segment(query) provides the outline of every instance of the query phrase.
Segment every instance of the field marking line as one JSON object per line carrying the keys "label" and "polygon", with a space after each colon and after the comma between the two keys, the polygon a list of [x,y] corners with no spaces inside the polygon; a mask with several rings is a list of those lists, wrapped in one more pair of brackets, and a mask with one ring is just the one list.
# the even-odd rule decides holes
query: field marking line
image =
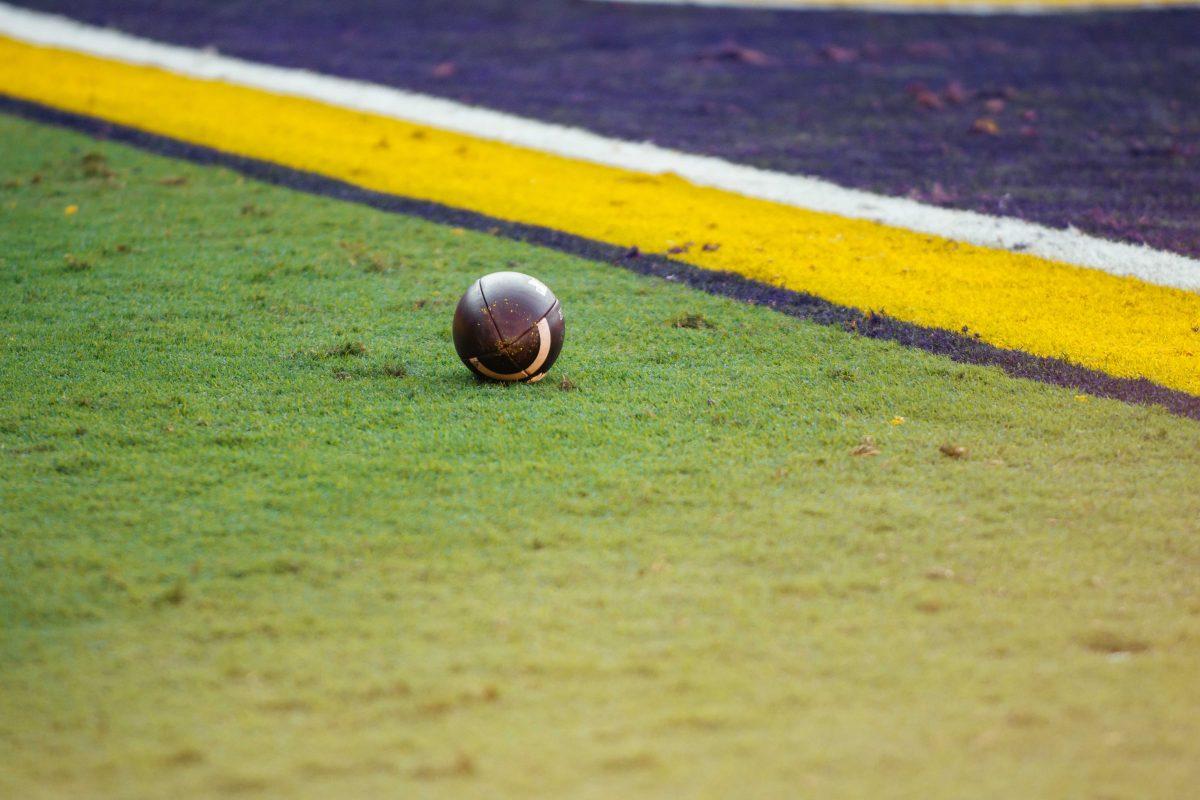
{"label": "field marking line", "polygon": [[1073,229],[1054,229],[1026,221],[925,205],[916,201],[847,188],[820,179],[765,170],[707,156],[694,155],[649,144],[609,138],[582,129],[552,124],[371,83],[246,61],[213,52],[169,45],[0,2],[0,33],[28,43],[66,49],[131,64],[155,67],[190,77],[223,82],[311,100],[587,162],[648,174],[673,174],[697,185],[809,210],[867,221],[994,249],[1015,251],[1163,286],[1200,292],[1200,260],[1182,255],[1090,236]]}

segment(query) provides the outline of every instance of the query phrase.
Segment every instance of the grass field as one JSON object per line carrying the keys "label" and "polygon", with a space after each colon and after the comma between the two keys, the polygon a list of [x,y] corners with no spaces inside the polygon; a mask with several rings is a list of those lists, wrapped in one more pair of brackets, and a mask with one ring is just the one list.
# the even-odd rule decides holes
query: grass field
{"label": "grass field", "polygon": [[[818,326],[547,250],[299,194],[0,116],[0,797],[22,797],[734,796],[778,797],[1179,798],[1200,781],[1200,425],[1159,411],[1085,397]],[[455,301],[478,274],[508,267],[539,275],[563,299],[568,325],[564,354],[541,385],[478,384],[455,358],[448,330]]]}

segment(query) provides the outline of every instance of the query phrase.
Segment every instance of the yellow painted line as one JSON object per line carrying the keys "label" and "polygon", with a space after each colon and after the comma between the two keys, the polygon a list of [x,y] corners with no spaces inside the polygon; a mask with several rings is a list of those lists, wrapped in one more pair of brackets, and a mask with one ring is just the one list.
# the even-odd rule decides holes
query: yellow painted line
{"label": "yellow painted line", "polygon": [[650,175],[584,162],[307,100],[214,81],[207,81],[0,37],[0,92],[229,152],[330,176],[376,191],[414,197],[655,253],[692,242],[689,252],[674,256],[704,268],[726,270],[865,310],[876,310],[918,324],[958,331],[965,326],[993,345],[1067,360],[1120,377],[1144,377],[1169,387],[1200,395],[1200,294],[1011,253],[695,186],[671,175]]}

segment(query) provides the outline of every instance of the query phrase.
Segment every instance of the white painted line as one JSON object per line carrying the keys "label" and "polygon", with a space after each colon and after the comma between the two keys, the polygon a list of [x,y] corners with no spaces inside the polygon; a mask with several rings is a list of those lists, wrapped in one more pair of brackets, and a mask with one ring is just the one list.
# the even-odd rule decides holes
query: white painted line
{"label": "white painted line", "polygon": [[612,139],[581,129],[556,125],[375,84],[245,61],[206,51],[168,45],[13,6],[0,2],[0,33],[30,43],[67,49],[129,63],[153,66],[190,77],[223,81],[426,125],[566,157],[649,174],[673,173],[695,184],[814,211],[860,219],[996,249],[1014,250],[1156,284],[1195,291],[1200,290],[1200,260],[1139,245],[1107,241],[1072,229],[1060,230],[1016,219],[924,205],[916,201],[845,188],[820,179],[774,172],[642,143]]}

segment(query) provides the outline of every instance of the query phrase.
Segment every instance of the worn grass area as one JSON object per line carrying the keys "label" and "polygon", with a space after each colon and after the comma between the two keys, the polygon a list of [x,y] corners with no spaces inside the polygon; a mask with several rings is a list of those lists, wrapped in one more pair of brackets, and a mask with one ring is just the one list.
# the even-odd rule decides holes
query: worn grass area
{"label": "worn grass area", "polygon": [[[0,795],[18,797],[740,796],[775,797],[1182,797],[1200,780],[1200,426],[1158,411],[1090,399],[810,324],[541,249],[296,194],[8,118],[0,121]],[[476,383],[454,357],[448,326],[456,297],[480,272],[513,267],[538,274],[563,298],[568,326],[567,349],[543,384],[507,387]]]}

